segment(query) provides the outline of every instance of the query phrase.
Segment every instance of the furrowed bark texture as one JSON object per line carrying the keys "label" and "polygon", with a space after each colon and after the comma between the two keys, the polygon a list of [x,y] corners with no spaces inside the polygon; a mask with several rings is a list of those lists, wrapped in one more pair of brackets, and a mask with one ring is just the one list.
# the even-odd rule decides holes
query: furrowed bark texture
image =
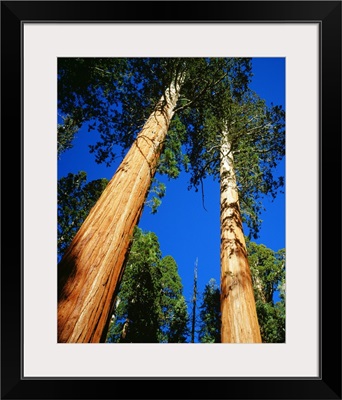
{"label": "furrowed bark texture", "polygon": [[179,94],[179,85],[171,85],[145,124],[131,148],[79,230],[58,266],[58,342],[71,343],[104,342],[113,306],[114,299],[119,287],[124,268],[125,260],[130,246],[134,228],[139,221],[163,145]]}
{"label": "furrowed bark texture", "polygon": [[247,253],[243,230],[239,204],[238,190],[233,165],[233,157],[230,151],[230,145],[227,131],[222,136],[221,151],[220,183],[221,221],[221,343],[261,343],[261,338],[255,303],[251,274],[247,257]]}

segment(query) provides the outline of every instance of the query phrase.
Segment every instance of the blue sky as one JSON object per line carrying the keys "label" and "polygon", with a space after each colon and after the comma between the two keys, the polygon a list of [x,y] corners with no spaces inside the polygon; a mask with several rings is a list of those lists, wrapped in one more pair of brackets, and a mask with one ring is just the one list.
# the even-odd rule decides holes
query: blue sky
{"label": "blue sky", "polygon": [[[156,177],[166,184],[166,194],[157,213],[153,215],[149,207],[145,207],[139,225],[144,231],[152,231],[158,236],[163,256],[170,255],[176,260],[184,289],[183,293],[187,301],[191,300],[193,288],[194,265],[198,258],[198,281],[197,288],[200,294],[208,282],[213,277],[219,285],[220,273],[220,227],[219,204],[219,182],[207,178],[204,182],[204,195],[205,209],[203,208],[201,192],[189,191],[188,186],[190,176],[184,172],[175,180],[169,180],[163,176]],[[64,153],[58,163],[58,178],[65,176],[70,172],[76,173],[82,170],[87,172],[88,181],[104,177],[110,179],[115,172],[118,166],[113,164],[110,168],[95,163],[94,155],[90,154],[87,146],[98,141],[94,132],[88,133],[86,129],[81,129],[76,136],[73,148]],[[282,105],[285,110],[285,58],[253,58],[252,63],[254,77],[251,86],[269,104]],[[280,193],[272,203],[266,199],[264,203],[266,210],[261,217],[263,221],[260,232],[260,237],[254,242],[261,243],[276,251],[285,247],[285,195]],[[278,171],[280,175],[285,175],[285,160],[278,165]]]}

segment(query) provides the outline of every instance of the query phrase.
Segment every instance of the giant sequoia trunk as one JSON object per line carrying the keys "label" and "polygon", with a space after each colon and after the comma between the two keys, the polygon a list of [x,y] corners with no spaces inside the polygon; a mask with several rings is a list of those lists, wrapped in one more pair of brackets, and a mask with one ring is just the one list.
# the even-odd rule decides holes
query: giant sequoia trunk
{"label": "giant sequoia trunk", "polygon": [[103,342],[105,339],[115,296],[122,277],[125,261],[133,234],[134,227],[139,221],[163,145],[179,94],[180,86],[173,83],[166,91],[154,111],[149,118],[113,177],[79,230],[58,266],[58,342]]}
{"label": "giant sequoia trunk", "polygon": [[221,343],[261,343],[261,338],[257,315],[250,270],[248,261],[240,211],[238,191],[233,163],[233,156],[230,150],[230,144],[228,136],[228,132],[224,132],[222,137],[221,150],[220,182],[221,220]]}

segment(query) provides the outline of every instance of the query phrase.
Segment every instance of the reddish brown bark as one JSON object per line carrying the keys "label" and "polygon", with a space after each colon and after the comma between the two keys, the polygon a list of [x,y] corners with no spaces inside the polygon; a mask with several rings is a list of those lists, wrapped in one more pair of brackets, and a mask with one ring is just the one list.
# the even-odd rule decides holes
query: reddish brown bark
{"label": "reddish brown bark", "polygon": [[220,173],[221,179],[220,185],[221,199],[221,312],[221,343],[261,343],[261,338],[255,303],[252,281],[243,231],[242,221],[240,211],[238,191],[233,164],[233,157],[230,151],[230,144],[228,140],[228,133],[223,134],[221,149],[221,169]]}
{"label": "reddish brown bark", "polygon": [[78,231],[58,267],[58,342],[104,342],[115,297],[124,269],[124,264],[129,248],[134,228],[139,221],[152,179],[155,173],[157,164],[178,97],[179,87],[170,86],[165,96],[160,101],[158,106],[147,121],[134,143],[99,199]]}

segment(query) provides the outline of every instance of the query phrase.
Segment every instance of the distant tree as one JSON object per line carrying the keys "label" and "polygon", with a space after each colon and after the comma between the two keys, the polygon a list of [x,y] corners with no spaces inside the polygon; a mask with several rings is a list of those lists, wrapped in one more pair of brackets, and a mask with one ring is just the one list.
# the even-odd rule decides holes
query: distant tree
{"label": "distant tree", "polygon": [[186,342],[189,332],[188,323],[189,325],[189,318],[186,300],[183,294],[183,287],[176,262],[172,256],[165,256],[160,260],[161,278],[162,293],[161,300],[162,316],[161,325],[162,335],[160,341],[171,343],[182,343]]}
{"label": "distant tree", "polygon": [[221,321],[220,298],[220,289],[213,277],[205,287],[203,294],[202,302],[200,306],[200,317],[199,338],[200,343],[221,343]]}
{"label": "distant tree", "polygon": [[140,228],[136,227],[132,244],[118,294],[119,304],[114,313],[115,317],[109,327],[106,340],[108,342],[151,343],[167,342],[172,343],[184,343],[187,337],[189,320],[186,303],[182,293],[183,289],[175,260],[170,256],[162,257],[157,236],[151,232],[144,233]]}
{"label": "distant tree", "polygon": [[[286,301],[285,294],[285,248],[276,252],[266,247],[265,245],[256,243],[247,239],[248,257],[252,275],[253,285],[259,322],[261,331],[262,341],[266,343],[285,343],[285,321],[286,323],[285,306]],[[275,293],[279,297],[279,301],[275,301]]]}
{"label": "distant tree", "polygon": [[125,316],[124,321],[128,329],[125,336],[121,335],[121,341],[128,342],[155,343],[158,342],[159,330],[159,319],[161,312],[160,302],[161,292],[161,272],[159,266],[161,255],[157,238],[155,234],[151,233],[144,235],[140,229],[136,229],[131,250],[129,256],[118,295],[120,299],[120,304],[116,314],[117,320],[124,309]]}
{"label": "distant tree", "polygon": [[73,141],[76,133],[79,129],[78,125],[72,117],[68,116],[59,116],[57,127],[57,139],[58,143],[57,150],[58,158],[61,159],[61,154],[73,147]]}
{"label": "distant tree", "polygon": [[192,304],[191,327],[191,342],[194,343],[195,341],[196,321],[197,301],[198,292],[197,285],[198,278],[197,271],[198,264],[198,260],[197,258],[194,267],[194,275],[193,292],[192,301],[191,299]]}

